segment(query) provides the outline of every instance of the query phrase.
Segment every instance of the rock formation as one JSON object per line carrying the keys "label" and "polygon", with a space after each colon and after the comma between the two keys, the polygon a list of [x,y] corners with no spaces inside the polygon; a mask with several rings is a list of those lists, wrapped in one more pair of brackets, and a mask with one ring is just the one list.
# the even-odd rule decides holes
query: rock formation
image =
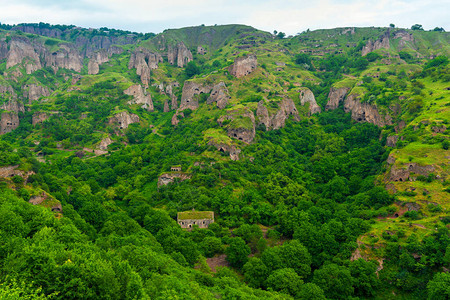
{"label": "rock formation", "polygon": [[302,88],[300,91],[300,95],[299,96],[301,104],[304,105],[307,103],[309,103],[309,115],[322,112],[320,107],[317,103],[315,99],[314,95],[310,89],[306,88]]}
{"label": "rock formation", "polygon": [[258,118],[260,124],[264,124],[267,131],[272,129],[275,130],[285,127],[285,123],[289,116],[293,116],[295,121],[299,121],[300,119],[297,108],[292,100],[293,99],[285,98],[279,103],[279,108],[275,114],[270,115],[268,109],[264,105],[264,100],[262,100],[258,103],[256,115]]}
{"label": "rock formation", "polygon": [[230,120],[230,124],[226,125],[227,129],[227,135],[232,138],[242,141],[246,143],[251,143],[255,136],[255,118],[253,112],[246,110],[245,111],[239,110],[232,111],[228,111],[228,114],[221,116],[218,120],[219,126],[225,126],[224,123],[225,120]]}
{"label": "rock formation", "polygon": [[197,109],[199,105],[198,100],[195,96],[201,94],[210,92],[212,88],[211,86],[205,84],[205,85],[191,81],[185,81],[182,92],[180,107],[179,109],[181,110],[188,109],[188,108],[193,110]]}
{"label": "rock formation", "polygon": [[197,54],[201,55],[205,55],[207,53],[206,49],[201,46],[198,46],[197,49]]}
{"label": "rock formation", "polygon": [[339,105],[340,102],[342,102],[350,89],[351,88],[345,87],[339,88],[331,87],[330,90],[328,97],[328,102],[327,102],[325,110],[332,110],[336,109]]}
{"label": "rock formation", "polygon": [[248,75],[254,71],[256,69],[257,65],[257,59],[256,55],[250,55],[236,58],[234,62],[229,68],[228,71],[229,69],[230,74],[238,78]]}
{"label": "rock formation", "polygon": [[211,141],[207,144],[215,146],[218,151],[224,152],[228,152],[230,156],[230,159],[234,161],[238,161],[240,157],[239,156],[240,152],[241,154],[241,150],[235,146],[234,145],[220,144],[222,143],[217,144]]}
{"label": "rock formation", "polygon": [[163,110],[164,112],[168,112],[170,111],[169,104],[168,100],[166,99],[164,102],[164,106]]}
{"label": "rock formation", "polygon": [[60,68],[70,69],[80,73],[83,65],[81,56],[77,49],[73,45],[69,44],[62,44],[59,46],[59,50],[51,53],[45,53],[45,58],[44,58],[46,66],[51,66],[56,72]]}
{"label": "rock formation", "polygon": [[48,113],[44,112],[34,112],[32,116],[32,124],[34,127],[37,123],[38,124],[42,123],[47,120],[50,116]]}
{"label": "rock formation", "polygon": [[113,143],[113,142],[110,137],[105,137],[107,138],[102,139],[98,146],[99,149],[105,151],[106,151],[109,145]]}
{"label": "rock formation", "polygon": [[172,110],[176,110],[178,107],[178,100],[176,96],[174,95],[172,95],[171,98],[171,108]]}
{"label": "rock formation", "polygon": [[113,124],[117,125],[121,129],[127,129],[130,124],[136,123],[140,122],[140,117],[135,114],[131,114],[125,111],[119,113],[115,115],[109,119],[109,124],[113,125]]}
{"label": "rock formation", "polygon": [[218,108],[221,109],[225,108],[228,103],[229,98],[231,97],[228,95],[228,90],[225,84],[222,80],[221,82],[213,86],[211,93],[207,100],[207,104],[211,104],[215,102]]}
{"label": "rock formation", "polygon": [[380,115],[376,106],[368,103],[361,103],[360,100],[359,95],[353,94],[347,97],[344,102],[344,111],[353,113],[351,118],[359,122],[368,122],[376,125],[381,127],[387,125],[391,125],[390,118],[383,119]]}
{"label": "rock formation", "polygon": [[131,55],[130,60],[128,66],[129,69],[136,68],[136,72],[138,76],[140,76],[142,84],[144,84],[147,88],[150,80],[150,70],[158,68],[158,63],[163,61],[161,55],[151,52],[144,48],[140,47],[134,51]]}
{"label": "rock formation", "polygon": [[395,135],[387,137],[386,144],[386,146],[394,148],[395,146],[396,148],[396,144],[399,138],[399,136],[398,135]]}
{"label": "rock formation", "polygon": [[0,85],[0,94],[1,98],[6,99],[8,99],[12,100],[17,98],[17,96],[12,86],[8,85]]}
{"label": "rock formation", "polygon": [[[31,60],[29,63],[35,67],[29,69],[30,71],[35,69],[36,70],[42,68],[41,62],[38,54],[35,50],[33,46],[27,38],[23,37],[12,37],[9,46],[9,51],[7,57],[6,68],[8,69],[16,65],[21,63],[25,59]],[[28,75],[32,73],[27,70]]]}
{"label": "rock formation", "polygon": [[373,51],[376,50],[384,48],[385,49],[389,49],[390,47],[389,39],[390,33],[388,29],[386,32],[375,41],[369,40],[362,50],[362,56],[364,56]]}
{"label": "rock formation", "polygon": [[421,166],[416,163],[408,163],[402,168],[400,168],[396,166],[392,166],[389,179],[391,181],[411,181],[415,180],[416,177],[413,175],[418,175],[427,176],[431,173],[435,171],[435,167],[432,165]]}
{"label": "rock formation", "polygon": [[4,112],[1,114],[0,127],[0,135],[8,133],[12,131],[18,127],[19,125],[19,120],[17,112]]}
{"label": "rock formation", "polygon": [[10,100],[10,101],[3,103],[0,107],[1,110],[5,110],[11,112],[19,113],[20,112],[24,113],[25,111],[24,105],[23,103],[18,101],[19,100]]}
{"label": "rock formation", "polygon": [[42,96],[46,97],[50,96],[50,90],[46,87],[35,84],[30,84],[22,87],[23,92],[23,96],[28,99],[29,104],[30,104],[34,101],[35,101],[39,100]]}
{"label": "rock formation", "polygon": [[171,120],[171,124],[175,126],[180,122],[179,120],[180,118],[184,118],[184,114],[183,112],[179,112],[177,111],[173,116]]}
{"label": "rock formation", "polygon": [[122,48],[115,46],[111,46],[108,50],[104,49],[102,49],[93,53],[90,58],[88,64],[88,74],[91,75],[95,75],[99,73],[99,67],[100,65],[109,61],[109,57],[113,55],[114,54],[119,54],[123,52]]}
{"label": "rock formation", "polygon": [[168,51],[168,55],[167,53],[169,63],[173,65],[176,61],[178,67],[183,67],[189,62],[193,60],[193,55],[183,42],[179,42],[175,47],[169,46]]}
{"label": "rock formation", "polygon": [[187,180],[191,178],[191,175],[181,172],[174,172],[170,173],[165,173],[161,175],[160,176],[158,179],[158,187],[161,186],[166,185],[170,183],[172,183],[177,179],[181,181]]}
{"label": "rock formation", "polygon": [[124,91],[124,94],[134,96],[133,100],[128,101],[128,104],[142,104],[141,107],[149,111],[153,111],[155,109],[154,108],[152,100],[150,93],[147,92],[145,88],[144,88],[140,85],[133,85]]}

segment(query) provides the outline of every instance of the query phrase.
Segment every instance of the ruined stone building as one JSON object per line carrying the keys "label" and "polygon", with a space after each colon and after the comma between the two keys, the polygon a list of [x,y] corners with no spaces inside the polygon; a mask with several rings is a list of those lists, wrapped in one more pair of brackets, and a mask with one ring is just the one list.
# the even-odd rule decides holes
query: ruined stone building
{"label": "ruined stone building", "polygon": [[181,228],[191,229],[194,225],[196,225],[200,228],[208,228],[211,223],[214,223],[214,212],[212,211],[199,211],[191,210],[193,211],[178,212],[177,217],[177,221]]}
{"label": "ruined stone building", "polygon": [[181,172],[182,171],[182,167],[178,165],[177,166],[173,166],[171,167],[171,171]]}

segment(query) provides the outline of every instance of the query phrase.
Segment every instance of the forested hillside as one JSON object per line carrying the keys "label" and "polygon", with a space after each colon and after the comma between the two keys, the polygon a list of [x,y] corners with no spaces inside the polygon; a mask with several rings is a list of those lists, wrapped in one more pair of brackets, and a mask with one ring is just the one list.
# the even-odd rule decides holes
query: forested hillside
{"label": "forested hillside", "polygon": [[[450,175],[449,164],[450,74],[449,70],[450,34],[441,30],[429,31],[394,28],[341,28],[303,32],[291,38],[241,25],[203,26],[167,30],[159,34],[143,34],[106,28],[92,29],[42,23],[0,27],[0,298],[11,299],[367,299],[448,299],[450,295]],[[176,215],[185,211],[193,219],[204,211],[213,212],[215,222],[203,228],[182,229]]]}

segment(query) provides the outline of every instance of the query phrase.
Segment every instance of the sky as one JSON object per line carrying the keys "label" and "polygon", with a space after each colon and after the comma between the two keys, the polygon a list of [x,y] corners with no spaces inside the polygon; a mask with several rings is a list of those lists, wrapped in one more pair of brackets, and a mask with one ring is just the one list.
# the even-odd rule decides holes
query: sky
{"label": "sky", "polygon": [[243,24],[271,32],[275,30],[291,35],[307,30],[354,26],[359,27],[386,27],[393,23],[398,27],[409,28],[414,24],[421,24],[426,31],[440,26],[450,31],[450,0],[304,0],[221,0],[217,1],[205,0],[92,0],[0,0],[0,24],[34,23],[43,22],[53,24],[75,25],[88,28],[96,28],[105,27],[146,33],[147,32],[159,33],[166,29],[202,25]]}

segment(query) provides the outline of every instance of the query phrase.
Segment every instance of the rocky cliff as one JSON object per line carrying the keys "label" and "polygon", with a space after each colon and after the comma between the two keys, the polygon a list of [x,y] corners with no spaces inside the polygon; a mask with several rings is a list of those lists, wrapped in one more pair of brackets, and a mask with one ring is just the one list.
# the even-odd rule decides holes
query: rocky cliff
{"label": "rocky cliff", "polygon": [[361,103],[359,95],[353,94],[347,97],[344,102],[344,112],[351,112],[353,119],[359,122],[368,122],[376,125],[381,127],[386,125],[390,125],[391,123],[390,121],[383,119],[380,115],[378,110],[376,106],[368,103]]}
{"label": "rocky cliff", "polygon": [[322,112],[320,107],[317,103],[315,99],[314,95],[310,89],[306,88],[301,88],[299,98],[302,105],[309,103],[309,115]]}
{"label": "rocky cliff", "polygon": [[6,68],[8,69],[16,65],[21,63],[25,59],[29,59],[27,64],[31,67],[27,67],[27,73],[30,74],[34,71],[42,68],[40,58],[38,52],[36,52],[34,47],[28,39],[24,37],[18,37],[14,36],[9,43],[9,51],[7,57]]}
{"label": "rocky cliff", "polygon": [[47,120],[50,116],[48,113],[44,112],[35,112],[32,116],[32,125],[34,126],[38,124],[42,123]]}
{"label": "rocky cliff", "polygon": [[128,104],[142,104],[141,107],[149,111],[153,111],[154,109],[153,103],[152,100],[150,93],[146,92],[148,91],[140,85],[133,85],[124,91],[124,94],[128,95],[133,96],[132,100],[128,101]]}
{"label": "rocky cliff", "polygon": [[234,62],[229,68],[228,71],[229,69],[230,74],[238,78],[248,75],[254,71],[256,69],[257,65],[257,59],[256,55],[250,55],[236,58]]}
{"label": "rocky cliff", "polygon": [[264,124],[267,130],[276,130],[284,127],[287,119],[292,116],[295,121],[299,121],[300,119],[297,108],[292,100],[293,99],[285,98],[279,103],[279,107],[275,114],[270,115],[268,110],[265,106],[264,100],[261,100],[258,104],[257,108],[256,115],[259,121],[259,124]]}
{"label": "rocky cliff", "polygon": [[151,52],[144,48],[140,47],[131,54],[130,59],[128,66],[129,69],[136,68],[136,73],[141,79],[142,84],[148,87],[150,79],[150,70],[158,68],[158,64],[162,62],[163,60],[160,54]]}
{"label": "rocky cliff", "polygon": [[362,50],[362,56],[364,56],[373,51],[376,50],[384,48],[384,49],[388,49],[390,48],[390,44],[389,39],[390,33],[388,29],[384,34],[374,41],[373,40],[369,40]]}
{"label": "rocky cliff", "polygon": [[170,173],[165,173],[161,175],[160,176],[158,179],[158,186],[160,186],[167,185],[167,184],[175,182],[175,180],[178,180],[183,181],[191,178],[191,175],[181,172],[174,172]]}
{"label": "rocky cliff", "polygon": [[[226,127],[227,131],[227,135],[232,138],[242,141],[248,144],[252,142],[255,136],[255,118],[253,112],[249,110],[229,110],[226,115],[221,116],[218,120],[219,125]],[[225,126],[227,120],[231,121]]]}
{"label": "rocky cliff", "polygon": [[40,85],[34,84],[28,84],[30,85],[25,85],[22,87],[23,93],[24,98],[28,99],[29,104],[40,99],[42,97],[46,97],[50,96],[51,91],[46,87]]}
{"label": "rocky cliff", "polygon": [[241,151],[240,149],[233,145],[229,145],[220,143],[215,143],[211,141],[207,143],[210,145],[213,145],[218,151],[223,152],[228,152],[230,156],[230,159],[234,161],[238,161],[240,159],[239,155],[240,155]]}
{"label": "rocky cliff", "polygon": [[18,113],[16,112],[4,112],[1,114],[0,127],[0,135],[11,132],[19,126],[19,122]]}
{"label": "rocky cliff", "polygon": [[81,71],[83,64],[82,58],[79,52],[74,45],[70,44],[61,44],[58,51],[52,52],[44,52],[44,57],[45,65],[53,68],[56,72],[59,68],[63,68],[73,70],[77,72]]}
{"label": "rocky cliff", "polygon": [[343,87],[339,88],[331,87],[330,90],[328,97],[328,102],[327,102],[325,110],[332,110],[336,109],[339,105],[340,102],[342,102],[350,89],[350,88],[347,87]]}
{"label": "rocky cliff", "polygon": [[108,62],[110,57],[114,54],[119,54],[123,52],[122,48],[116,46],[112,46],[107,51],[106,49],[102,49],[93,53],[89,59],[88,66],[88,74],[93,75],[95,75],[99,73],[99,66],[104,63]]}
{"label": "rocky cliff", "polygon": [[2,98],[3,99],[16,99],[17,97],[17,95],[12,87],[13,86],[7,85],[0,85],[0,95]]}
{"label": "rocky cliff", "polygon": [[183,42],[179,42],[176,46],[169,46],[168,49],[167,58],[168,56],[168,62],[172,65],[176,63],[178,67],[183,67],[189,62],[193,60],[193,56],[191,52],[186,46]]}
{"label": "rocky cliff", "polygon": [[1,110],[5,110],[11,112],[19,113],[20,112],[24,113],[25,111],[24,105],[22,102],[18,102],[20,101],[14,99],[7,102],[3,103],[0,107]]}
{"label": "rocky cliff", "polygon": [[140,117],[135,114],[131,114],[125,111],[119,113],[115,115],[109,119],[109,124],[113,125],[117,125],[120,129],[127,129],[130,124],[136,123],[140,122]]}
{"label": "rocky cliff", "polygon": [[192,81],[185,81],[182,91],[181,101],[179,110],[189,109],[187,108],[194,110],[198,108],[199,106],[198,100],[196,96],[202,94],[206,94],[210,92],[212,88],[213,87],[207,84],[199,83]]}
{"label": "rocky cliff", "polygon": [[217,103],[216,104],[216,106],[220,109],[221,109],[225,108],[228,103],[228,101],[230,98],[227,87],[223,81],[222,81],[217,84],[213,86],[211,93],[207,100],[207,104]]}

